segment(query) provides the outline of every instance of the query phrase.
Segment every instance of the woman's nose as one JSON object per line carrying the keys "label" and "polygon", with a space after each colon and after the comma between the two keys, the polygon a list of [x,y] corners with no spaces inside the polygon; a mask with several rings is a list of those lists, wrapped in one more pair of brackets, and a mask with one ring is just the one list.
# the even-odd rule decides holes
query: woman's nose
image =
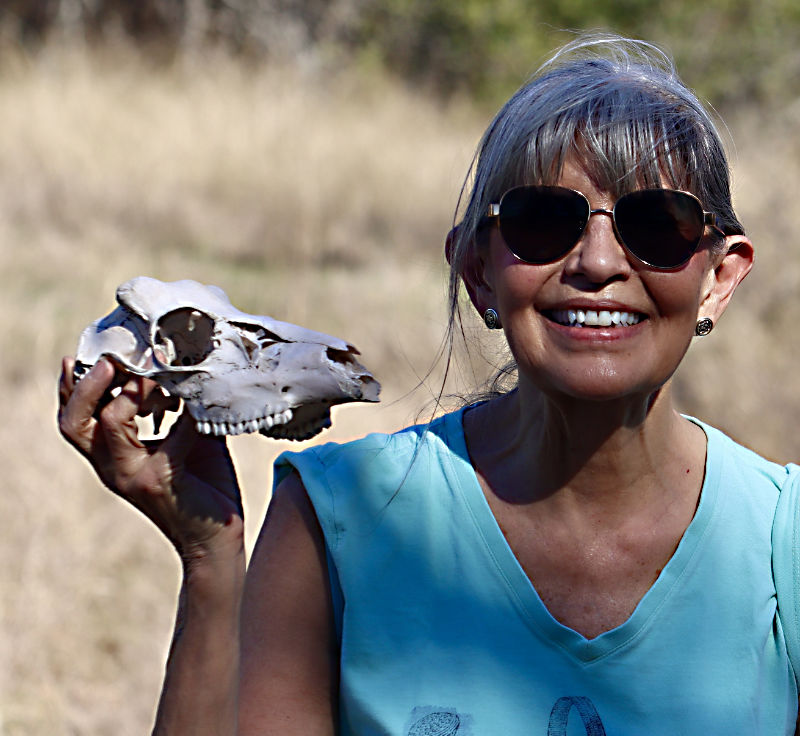
{"label": "woman's nose", "polygon": [[598,209],[592,210],[589,220],[579,241],[568,255],[564,269],[571,276],[581,276],[593,284],[602,284],[610,281],[628,278],[632,269],[627,253],[617,238],[613,225],[611,210]]}

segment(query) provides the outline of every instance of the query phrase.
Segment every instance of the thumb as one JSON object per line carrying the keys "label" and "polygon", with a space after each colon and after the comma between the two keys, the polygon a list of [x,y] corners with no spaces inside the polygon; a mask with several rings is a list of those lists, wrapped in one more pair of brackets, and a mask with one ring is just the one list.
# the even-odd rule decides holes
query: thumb
{"label": "thumb", "polygon": [[59,428],[63,436],[79,450],[85,454],[89,453],[92,448],[97,427],[95,416],[99,406],[114,378],[115,370],[109,361],[101,358],[76,386],[73,374],[73,361],[65,358],[62,365],[62,373],[59,388]]}

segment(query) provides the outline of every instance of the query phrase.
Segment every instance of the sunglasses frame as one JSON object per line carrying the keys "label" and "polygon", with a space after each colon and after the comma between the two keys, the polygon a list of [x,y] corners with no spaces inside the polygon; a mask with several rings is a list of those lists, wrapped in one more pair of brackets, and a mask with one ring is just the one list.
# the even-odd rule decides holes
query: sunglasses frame
{"label": "sunglasses frame", "polygon": [[[567,187],[544,185],[521,185],[507,190],[497,203],[488,204],[486,218],[496,219],[502,237],[502,230],[500,220],[503,201],[510,192],[533,189],[546,189],[566,191],[580,196],[586,203],[588,214],[576,240],[558,256],[544,261],[529,261],[514,251],[503,237],[504,242],[509,250],[518,260],[535,265],[542,265],[554,262],[564,257],[580,242],[591,217],[596,214],[603,214],[611,217],[615,237],[628,254],[644,265],[654,269],[667,271],[678,269],[687,263],[695,253],[705,233],[705,228],[709,226],[725,238],[726,234],[721,225],[718,217],[714,212],[705,211],[699,199],[689,191],[665,188],[636,190],[625,194],[618,198],[611,210],[602,208],[592,209],[588,199],[584,193]],[[685,196],[696,202],[702,215],[702,223],[703,229],[685,260],[673,265],[662,266],[651,263],[640,256],[624,241],[617,226],[616,211],[617,204],[626,197],[640,192],[666,192]]]}

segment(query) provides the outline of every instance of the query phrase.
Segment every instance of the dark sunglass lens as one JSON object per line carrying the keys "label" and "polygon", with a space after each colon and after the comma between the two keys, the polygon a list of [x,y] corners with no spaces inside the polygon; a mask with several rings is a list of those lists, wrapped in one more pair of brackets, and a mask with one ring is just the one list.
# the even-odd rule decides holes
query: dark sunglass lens
{"label": "dark sunglass lens", "polygon": [[686,193],[669,190],[641,190],[624,195],[617,202],[614,209],[616,226],[620,237],[632,254],[647,264],[659,268],[675,268],[685,263],[696,249],[704,230],[702,206],[694,197]]}
{"label": "dark sunglass lens", "polygon": [[589,207],[585,198],[577,192],[561,187],[537,186],[524,186],[509,190],[502,198],[500,208],[500,230],[507,247],[519,258],[527,262],[541,264],[554,261],[565,255],[579,239],[589,217]]}

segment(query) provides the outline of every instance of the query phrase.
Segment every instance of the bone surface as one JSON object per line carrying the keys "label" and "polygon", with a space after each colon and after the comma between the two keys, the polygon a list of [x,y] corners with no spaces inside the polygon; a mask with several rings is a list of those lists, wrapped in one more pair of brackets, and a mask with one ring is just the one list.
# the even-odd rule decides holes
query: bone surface
{"label": "bone surface", "polygon": [[220,288],[188,280],[165,282],[142,276],[123,283],[116,291],[117,309],[86,327],[80,338],[76,355],[76,377],[80,377],[104,355],[124,371],[156,380],[166,394],[182,399],[200,433],[225,435],[258,432],[270,437],[297,440],[308,439],[331,425],[330,409],[333,405],[355,401],[377,402],[381,386],[357,360],[358,349],[341,339],[265,316],[250,315],[235,308]]}

